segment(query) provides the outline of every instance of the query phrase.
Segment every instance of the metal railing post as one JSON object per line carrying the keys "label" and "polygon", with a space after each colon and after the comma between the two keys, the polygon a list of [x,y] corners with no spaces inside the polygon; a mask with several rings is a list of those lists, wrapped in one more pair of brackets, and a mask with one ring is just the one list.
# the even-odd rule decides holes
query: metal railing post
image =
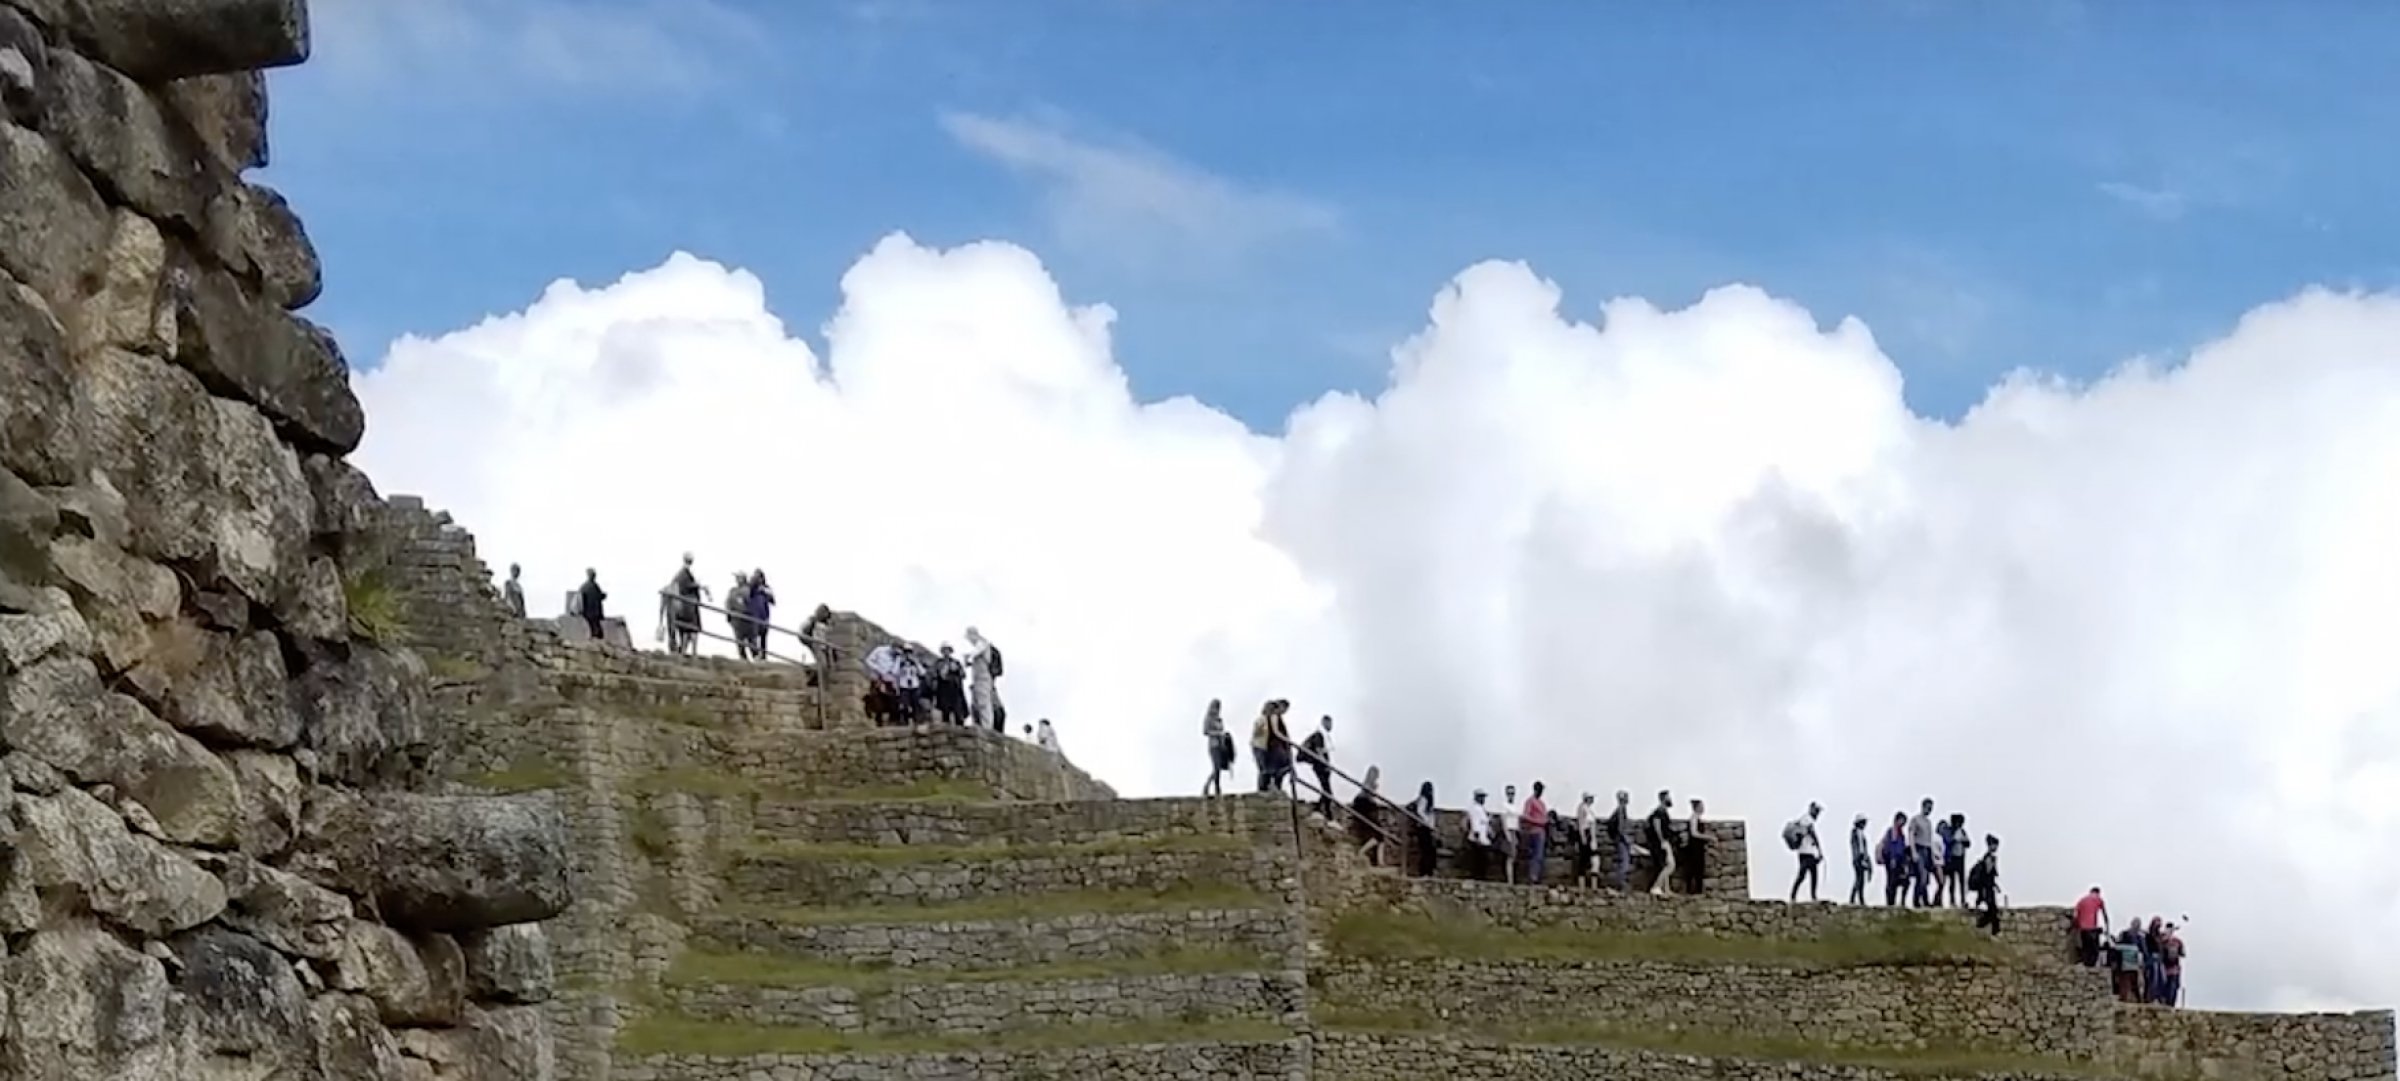
{"label": "metal railing post", "polygon": [[[829,659],[836,655],[830,643],[813,636],[743,614],[738,614],[696,598],[683,597],[662,589],[657,593],[661,599],[672,604],[690,604],[701,610],[714,612],[726,618],[729,628],[738,629],[744,624],[753,624],[767,631],[787,635],[799,641],[809,651],[808,659],[788,657],[761,646],[760,653],[765,657],[813,670],[816,675],[816,710],[820,731],[829,728],[829,701],[831,690],[831,670]],[[742,646],[738,638],[714,633],[703,626],[694,626],[692,631],[699,636]]]}

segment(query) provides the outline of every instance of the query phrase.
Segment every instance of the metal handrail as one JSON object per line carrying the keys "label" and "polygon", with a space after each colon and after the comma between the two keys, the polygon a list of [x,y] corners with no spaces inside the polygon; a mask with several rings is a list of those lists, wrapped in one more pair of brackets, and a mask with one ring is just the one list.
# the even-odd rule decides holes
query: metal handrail
{"label": "metal handrail", "polygon": [[[1321,789],[1313,783],[1302,778],[1295,767],[1290,773],[1291,782],[1294,787],[1293,797],[1297,803],[1300,788],[1319,794],[1324,802],[1340,809],[1342,813],[1366,828],[1383,841],[1393,846],[1396,851],[1400,845],[1399,839],[1365,816],[1361,815],[1348,803],[1334,799],[1329,789]],[[1361,791],[1380,799],[1379,795],[1362,787]]]}
{"label": "metal handrail", "polygon": [[[689,603],[727,618],[730,627],[736,619],[796,638],[810,651],[810,658],[804,659],[785,656],[760,646],[763,656],[816,670],[816,699],[818,726],[820,730],[828,730],[829,702],[832,680],[824,661],[835,654],[830,644],[822,639],[743,614],[737,614],[697,598],[682,596],[663,588],[657,592],[662,602]],[[703,626],[697,626],[694,633],[719,641],[740,645],[737,639],[708,630]]]}
{"label": "metal handrail", "polygon": [[[1413,817],[1413,813],[1406,806],[1392,801],[1378,791],[1368,788],[1364,782],[1352,776],[1327,760],[1322,763],[1331,775],[1346,781],[1356,788],[1367,793],[1383,806],[1404,816]],[[1292,742],[1287,735],[1283,741],[1293,746],[1295,763],[1299,762],[1303,754],[1300,743]],[[1315,760],[1311,759],[1310,764],[1314,767]]]}

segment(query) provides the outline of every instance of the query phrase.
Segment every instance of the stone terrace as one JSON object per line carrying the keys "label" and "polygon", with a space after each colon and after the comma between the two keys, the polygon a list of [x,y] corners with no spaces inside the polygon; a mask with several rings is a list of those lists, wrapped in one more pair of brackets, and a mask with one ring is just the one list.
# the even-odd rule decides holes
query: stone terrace
{"label": "stone terrace", "polygon": [[[459,735],[453,767],[462,788],[560,788],[574,838],[578,900],[555,926],[560,990],[550,1009],[561,1074],[576,1081],[824,1081],[883,1078],[1404,1079],[1609,1077],[1802,1081],[2136,1079],[2148,1081],[2344,1081],[2394,1078],[2390,1014],[2254,1016],[2123,1006],[2067,958],[2063,909],[2014,909],[1997,938],[1972,931],[1967,915],[1749,900],[1742,822],[1719,821],[1704,896],[1653,897],[1564,887],[1563,852],[1544,888],[1458,880],[1451,858],[1427,881],[1368,866],[1344,834],[1272,795],[1128,800],[1054,755],[987,731],[866,728],[856,658],[888,632],[846,614],[822,666],[742,665],[634,653],[501,626],[485,611],[445,616],[476,641],[419,643],[454,678],[441,690],[490,722]],[[495,608],[469,537],[417,508],[397,511],[415,542],[411,564],[457,606]],[[1447,811],[1440,825],[1454,851],[1461,820]]]}

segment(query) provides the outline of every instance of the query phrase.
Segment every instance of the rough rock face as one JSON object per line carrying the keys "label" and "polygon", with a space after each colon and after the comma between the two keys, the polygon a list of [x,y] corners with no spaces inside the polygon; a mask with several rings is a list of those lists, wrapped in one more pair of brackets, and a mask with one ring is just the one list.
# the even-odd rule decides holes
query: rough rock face
{"label": "rough rock face", "polygon": [[353,636],[350,600],[380,588],[375,547],[360,541],[382,506],[368,480],[341,460],[365,430],[340,349],[325,331],[295,314],[323,288],[317,254],[285,199],[240,174],[266,161],[264,67],[301,61],[309,48],[302,0],[0,0],[0,1080],[221,1081],[548,1077],[554,1052],[540,1006],[552,990],[547,938],[536,925],[566,908],[569,878],[560,818],[545,804],[428,794],[428,734],[439,726],[424,664],[400,643]]}

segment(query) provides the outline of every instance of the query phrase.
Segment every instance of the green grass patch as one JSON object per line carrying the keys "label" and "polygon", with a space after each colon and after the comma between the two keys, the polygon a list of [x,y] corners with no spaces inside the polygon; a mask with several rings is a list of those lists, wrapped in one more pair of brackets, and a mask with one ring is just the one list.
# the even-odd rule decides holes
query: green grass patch
{"label": "green grass patch", "polygon": [[1220,834],[1203,834],[1158,838],[1112,838],[1072,844],[1014,844],[1004,841],[963,845],[896,845],[763,841],[748,846],[747,855],[781,861],[835,861],[889,864],[908,864],[960,860],[1098,857],[1112,855],[1246,850],[1252,846],[1250,838]]}
{"label": "green grass patch", "polygon": [[647,702],[637,706],[619,706],[620,710],[641,718],[675,726],[691,728],[714,728],[712,716],[709,711],[699,706],[680,701]]}
{"label": "green grass patch", "polygon": [[[2121,1077],[2100,1063],[1954,1047],[1858,1047],[1762,1037],[1744,1033],[1638,1028],[1595,1022],[1521,1022],[1505,1018],[1479,1017],[1466,1026],[1419,1010],[1365,1010],[1323,1005],[1311,1012],[1318,1027],[1337,1031],[1400,1036],[1439,1034],[1512,1043],[1597,1047],[1675,1055],[1879,1069],[1907,1077],[1965,1077],[1987,1074],[2010,1076]],[[2179,1075],[2155,1081],[2184,1081]]]}
{"label": "green grass patch", "polygon": [[731,904],[720,909],[725,915],[795,925],[967,922],[1014,920],[1032,921],[1090,915],[1116,915],[1215,909],[1229,910],[1266,907],[1279,902],[1244,885],[1207,883],[1182,885],[1163,890],[1101,890],[1014,896],[995,896],[924,905],[888,904],[841,908],[785,908]]}
{"label": "green grass patch", "polygon": [[564,787],[569,779],[565,771],[551,763],[536,758],[511,762],[502,769],[472,774],[459,779],[464,783],[503,793],[517,793]]}
{"label": "green grass patch", "polygon": [[904,784],[860,786],[808,793],[781,793],[786,797],[811,803],[852,804],[899,802],[964,802],[997,801],[997,796],[992,787],[984,782],[964,779],[928,778]]}
{"label": "green grass patch", "polygon": [[651,795],[669,793],[685,793],[705,797],[734,798],[755,796],[761,792],[761,786],[749,779],[709,768],[693,766],[680,766],[655,770],[635,778],[626,784],[625,789],[637,795]]}
{"label": "green grass patch", "polygon": [[1155,1043],[1270,1042],[1290,1038],[1290,1030],[1265,1021],[1159,1022],[1137,1024],[1033,1027],[978,1035],[892,1034],[847,1033],[823,1028],[766,1026],[699,1020],[673,1015],[641,1017],[619,1032],[617,1049],[630,1055],[740,1056],[820,1054],[928,1054],[993,1050],[1008,1051]]}
{"label": "green grass patch", "polygon": [[353,636],[378,644],[398,643],[405,636],[407,627],[401,598],[380,566],[353,567],[345,572],[343,584],[350,631]]}
{"label": "green grass patch", "polygon": [[654,861],[664,861],[671,853],[670,831],[664,816],[654,808],[644,805],[634,807],[627,817],[629,822],[627,837],[637,853]]}
{"label": "green grass patch", "polygon": [[1495,959],[1570,962],[1644,961],[1713,964],[1740,963],[1822,969],[1893,966],[1929,966],[1998,963],[2003,955],[1989,939],[1961,925],[1944,924],[1912,914],[1895,914],[1889,927],[1804,940],[1701,934],[1650,934],[1584,931],[1560,927],[1520,929],[1503,928],[1466,915],[1427,916],[1365,910],[1337,916],[1326,939],[1335,954],[1378,960],[1439,959]]}
{"label": "green grass patch", "polygon": [[424,657],[429,671],[437,679],[449,682],[476,682],[491,675],[491,669],[471,659],[445,654],[435,654]]}
{"label": "green grass patch", "polygon": [[670,986],[721,985],[786,988],[829,986],[877,993],[904,984],[932,984],[1083,980],[1149,976],[1251,972],[1275,967],[1271,960],[1253,951],[1176,949],[1142,957],[1071,962],[998,969],[927,970],[836,964],[773,954],[686,948],[663,978]]}

